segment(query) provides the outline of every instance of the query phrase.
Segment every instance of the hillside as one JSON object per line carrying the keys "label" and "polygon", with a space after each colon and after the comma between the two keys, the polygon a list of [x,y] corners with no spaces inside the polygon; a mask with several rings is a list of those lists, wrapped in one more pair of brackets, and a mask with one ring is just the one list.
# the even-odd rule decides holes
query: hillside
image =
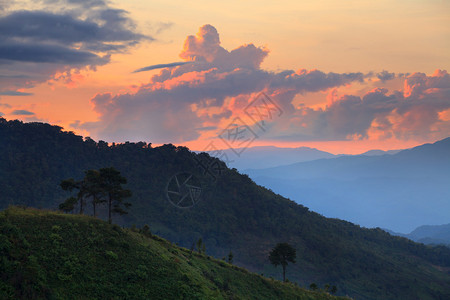
{"label": "hillside", "polygon": [[255,182],[273,190],[302,204],[326,216],[344,219],[369,227],[382,227],[398,232],[410,232],[415,228],[424,224],[444,224],[449,222],[450,201],[450,189],[448,188],[450,180],[450,138],[431,144],[427,144],[390,155],[372,156],[350,156],[312,161],[265,169],[246,170],[246,172]]}
{"label": "hillside", "polygon": [[1,299],[184,299],[339,299],[324,292],[304,290],[292,284],[265,278],[211,257],[178,247],[163,239],[129,229],[122,229],[116,225],[110,225],[103,221],[90,217],[75,215],[64,215],[52,212],[12,207],[0,213],[0,251],[2,258],[0,262],[0,289]]}
{"label": "hillside", "polygon": [[[357,299],[445,299],[450,297],[448,286],[450,279],[450,249],[443,247],[429,247],[414,243],[406,239],[392,236],[380,229],[366,229],[345,221],[325,218],[307,208],[257,185],[247,176],[225,167],[224,163],[211,158],[206,154],[194,154],[186,148],[167,145],[156,147],[142,143],[127,143],[120,145],[112,145],[87,139],[62,131],[59,127],[36,123],[26,124],[16,121],[2,121],[0,127],[0,167],[1,207],[7,207],[9,203],[54,208],[69,195],[61,190],[58,185],[61,180],[71,177],[81,179],[84,170],[112,166],[118,169],[128,180],[127,188],[133,190],[132,205],[129,215],[114,218],[114,222],[128,226],[135,224],[140,227],[148,223],[153,232],[188,249],[201,236],[205,242],[207,254],[220,258],[227,255],[230,250],[234,253],[235,264],[264,275],[280,278],[282,272],[270,265],[267,259],[269,252],[277,242],[290,242],[297,250],[297,263],[288,268],[287,277],[305,287],[314,282],[322,287],[326,284],[337,285],[339,295],[349,295]],[[168,202],[166,191],[170,179],[181,172],[188,172],[195,176],[202,189],[202,197],[194,207],[181,209]],[[220,173],[205,172],[199,165],[199,161],[221,167]]]}

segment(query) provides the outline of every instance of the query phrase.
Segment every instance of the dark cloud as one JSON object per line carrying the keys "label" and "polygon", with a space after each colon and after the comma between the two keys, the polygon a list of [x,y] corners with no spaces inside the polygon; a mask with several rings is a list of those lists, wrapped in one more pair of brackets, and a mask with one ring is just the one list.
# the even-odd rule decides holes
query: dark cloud
{"label": "dark cloud", "polygon": [[141,68],[133,71],[132,73],[136,73],[140,72],[153,70],[157,69],[168,68],[179,66],[191,63],[192,62],[173,62],[175,63],[159,64],[153,65]]}
{"label": "dark cloud", "polygon": [[[32,44],[47,42],[66,46],[72,46],[77,43],[81,43],[81,48],[94,51],[119,51],[146,37],[144,35],[136,33],[127,24],[126,12],[122,10],[106,9],[101,12],[100,20],[92,19],[87,19],[83,20],[69,14],[58,14],[41,11],[17,11],[0,18],[0,38],[5,41],[12,40],[25,40]],[[101,24],[96,22],[101,20]]]}
{"label": "dark cloud", "polygon": [[[72,69],[90,68],[94,69],[109,62],[112,54],[126,51],[143,40],[151,40],[152,38],[137,32],[135,24],[124,10],[111,8],[107,1],[95,0],[80,1],[74,0],[44,0],[40,2],[46,7],[41,10],[25,10],[0,12],[0,63],[2,67],[2,77],[9,77],[0,84],[0,90],[24,87],[30,87],[34,84],[48,80],[55,73],[66,73],[69,77]],[[21,69],[26,71],[20,73]]]}
{"label": "dark cloud", "polygon": [[43,44],[33,45],[26,43],[7,43],[3,44],[0,44],[0,59],[20,62],[49,63],[53,63],[67,65],[71,65],[75,67],[87,65],[101,65],[106,63],[109,61],[109,57],[102,57],[90,52],[77,50],[70,48],[57,45]]}
{"label": "dark cloud", "polygon": [[13,115],[17,115],[28,116],[35,115],[35,113],[30,111],[24,110],[15,110],[10,113]]}
{"label": "dark cloud", "polygon": [[395,73],[391,73],[385,70],[384,70],[376,75],[378,79],[379,79],[384,82],[385,81],[391,80],[395,78]]}
{"label": "dark cloud", "polygon": [[30,79],[31,77],[27,75],[4,75],[0,74],[0,78],[3,79]]}
{"label": "dark cloud", "polygon": [[0,91],[0,95],[9,96],[28,96],[33,95],[33,93],[29,93],[17,91]]}

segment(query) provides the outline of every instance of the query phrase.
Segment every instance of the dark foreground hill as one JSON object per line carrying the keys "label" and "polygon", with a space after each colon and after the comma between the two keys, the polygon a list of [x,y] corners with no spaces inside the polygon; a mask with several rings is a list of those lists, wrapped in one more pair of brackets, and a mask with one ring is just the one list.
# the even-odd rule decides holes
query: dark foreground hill
{"label": "dark foreground hill", "polygon": [[163,239],[129,229],[123,229],[92,217],[58,214],[53,212],[12,207],[0,213],[0,251],[2,259],[0,263],[0,299],[195,299],[339,299],[324,292],[315,292],[302,289],[292,284],[265,278],[211,257],[178,247]]}
{"label": "dark foreground hill", "polygon": [[[337,285],[338,294],[351,296],[357,299],[450,299],[450,249],[443,247],[431,247],[415,243],[404,238],[392,236],[380,229],[365,229],[345,221],[324,218],[306,208],[257,185],[247,176],[226,168],[223,163],[204,154],[195,155],[186,148],[169,145],[154,148],[144,143],[129,143],[109,146],[105,143],[82,138],[71,133],[62,132],[60,127],[43,124],[26,124],[16,121],[7,122],[3,120],[0,125],[0,205],[17,204],[54,208],[68,196],[57,186],[61,180],[72,177],[80,180],[84,170],[112,166],[118,169],[128,180],[127,188],[133,191],[131,212],[122,218],[116,217],[113,222],[128,226],[149,224],[152,231],[188,249],[202,236],[208,254],[220,258],[228,254],[230,250],[234,253],[235,264],[268,276],[280,278],[282,271],[270,265],[267,256],[277,242],[288,242],[297,249],[297,264],[288,266],[287,277],[303,286],[316,282],[321,288],[326,284]],[[195,206],[188,208],[179,208],[168,202],[167,191],[171,177],[181,172],[193,175],[201,190],[201,199]]]}

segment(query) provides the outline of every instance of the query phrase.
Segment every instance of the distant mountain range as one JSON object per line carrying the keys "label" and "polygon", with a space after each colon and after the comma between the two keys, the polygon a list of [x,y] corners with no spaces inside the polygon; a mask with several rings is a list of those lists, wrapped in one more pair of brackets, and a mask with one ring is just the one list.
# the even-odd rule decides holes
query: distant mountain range
{"label": "distant mountain range", "polygon": [[[223,150],[229,161],[224,160],[229,168],[235,168],[240,171],[244,171],[247,169],[259,169],[270,168],[302,162],[311,161],[321,159],[338,158],[336,157],[349,156],[345,154],[337,154],[337,155],[314,148],[307,147],[287,148],[271,146],[257,146],[244,149],[240,148],[234,150],[241,154],[238,156],[230,149]],[[378,156],[388,154],[395,154],[402,150],[391,150],[387,151],[379,150],[371,150],[359,155],[370,156]],[[215,155],[213,151],[210,151],[209,154],[220,157],[220,155]]]}
{"label": "distant mountain range", "polygon": [[[236,152],[243,153],[238,156],[230,149],[223,150],[229,159],[228,167],[237,169],[241,171],[247,169],[259,169],[291,164],[301,162],[327,158],[333,158],[339,156],[313,148],[306,147],[290,148],[283,148],[272,146],[257,146],[244,149],[235,149]],[[213,151],[208,153],[214,155]]]}
{"label": "distant mountain range", "polygon": [[346,156],[329,159],[322,159],[271,168],[246,170],[245,172],[257,183],[267,187],[308,207],[326,216],[345,219],[369,227],[380,227],[402,232],[408,232],[417,227],[424,224],[447,224],[450,220],[450,138],[431,144],[427,144],[390,155],[366,156],[368,155]]}
{"label": "distant mountain range", "polygon": [[450,224],[446,224],[444,225],[424,225],[417,228],[408,234],[404,234],[391,231],[386,229],[386,231],[393,235],[405,237],[417,242],[432,245],[445,245],[450,246]]}
{"label": "distant mountain range", "polygon": [[370,150],[359,155],[372,156],[379,156],[383,155],[390,154],[390,155],[399,153],[399,152],[403,150],[387,150],[387,151],[375,149],[374,150]]}

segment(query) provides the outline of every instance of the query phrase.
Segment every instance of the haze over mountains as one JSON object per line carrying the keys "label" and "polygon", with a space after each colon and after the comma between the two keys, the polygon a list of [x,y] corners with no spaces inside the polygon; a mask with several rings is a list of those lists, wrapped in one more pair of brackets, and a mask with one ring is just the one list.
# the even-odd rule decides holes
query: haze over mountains
{"label": "haze over mountains", "polygon": [[397,232],[408,232],[421,225],[437,225],[449,223],[450,200],[450,138],[431,144],[427,144],[390,155],[372,156],[361,155],[357,156],[347,156],[330,159],[322,159],[271,168],[246,170],[247,174],[259,184],[263,185],[326,216],[344,219],[369,227],[378,227],[387,228]]}
{"label": "haze over mountains", "polygon": [[[233,150],[229,149],[225,149],[218,155],[213,151],[207,151],[210,155],[220,157],[222,154],[228,167],[237,169],[242,172],[244,172],[248,169],[260,169],[269,168],[292,164],[302,162],[324,159],[335,158],[343,156],[347,156],[347,154],[334,154],[314,148],[306,147],[287,148],[272,146],[255,146],[243,150],[242,148],[235,149],[236,152],[241,153],[239,157],[234,154]],[[371,150],[359,155],[374,156],[397,153],[402,150],[391,150],[387,151],[379,150]]]}
{"label": "haze over mountains", "polygon": [[[236,149],[238,153],[242,151],[239,157],[234,154],[233,150],[229,149],[222,150],[224,154],[228,159],[226,162],[228,167],[237,169],[241,171],[248,169],[258,169],[274,167],[296,163],[300,162],[309,161],[326,158],[332,158],[337,157],[337,155],[316,149],[307,147],[289,148],[282,148],[274,146],[257,146],[255,147],[251,147],[244,150],[242,148]],[[215,156],[213,151],[208,151],[213,156]]]}

